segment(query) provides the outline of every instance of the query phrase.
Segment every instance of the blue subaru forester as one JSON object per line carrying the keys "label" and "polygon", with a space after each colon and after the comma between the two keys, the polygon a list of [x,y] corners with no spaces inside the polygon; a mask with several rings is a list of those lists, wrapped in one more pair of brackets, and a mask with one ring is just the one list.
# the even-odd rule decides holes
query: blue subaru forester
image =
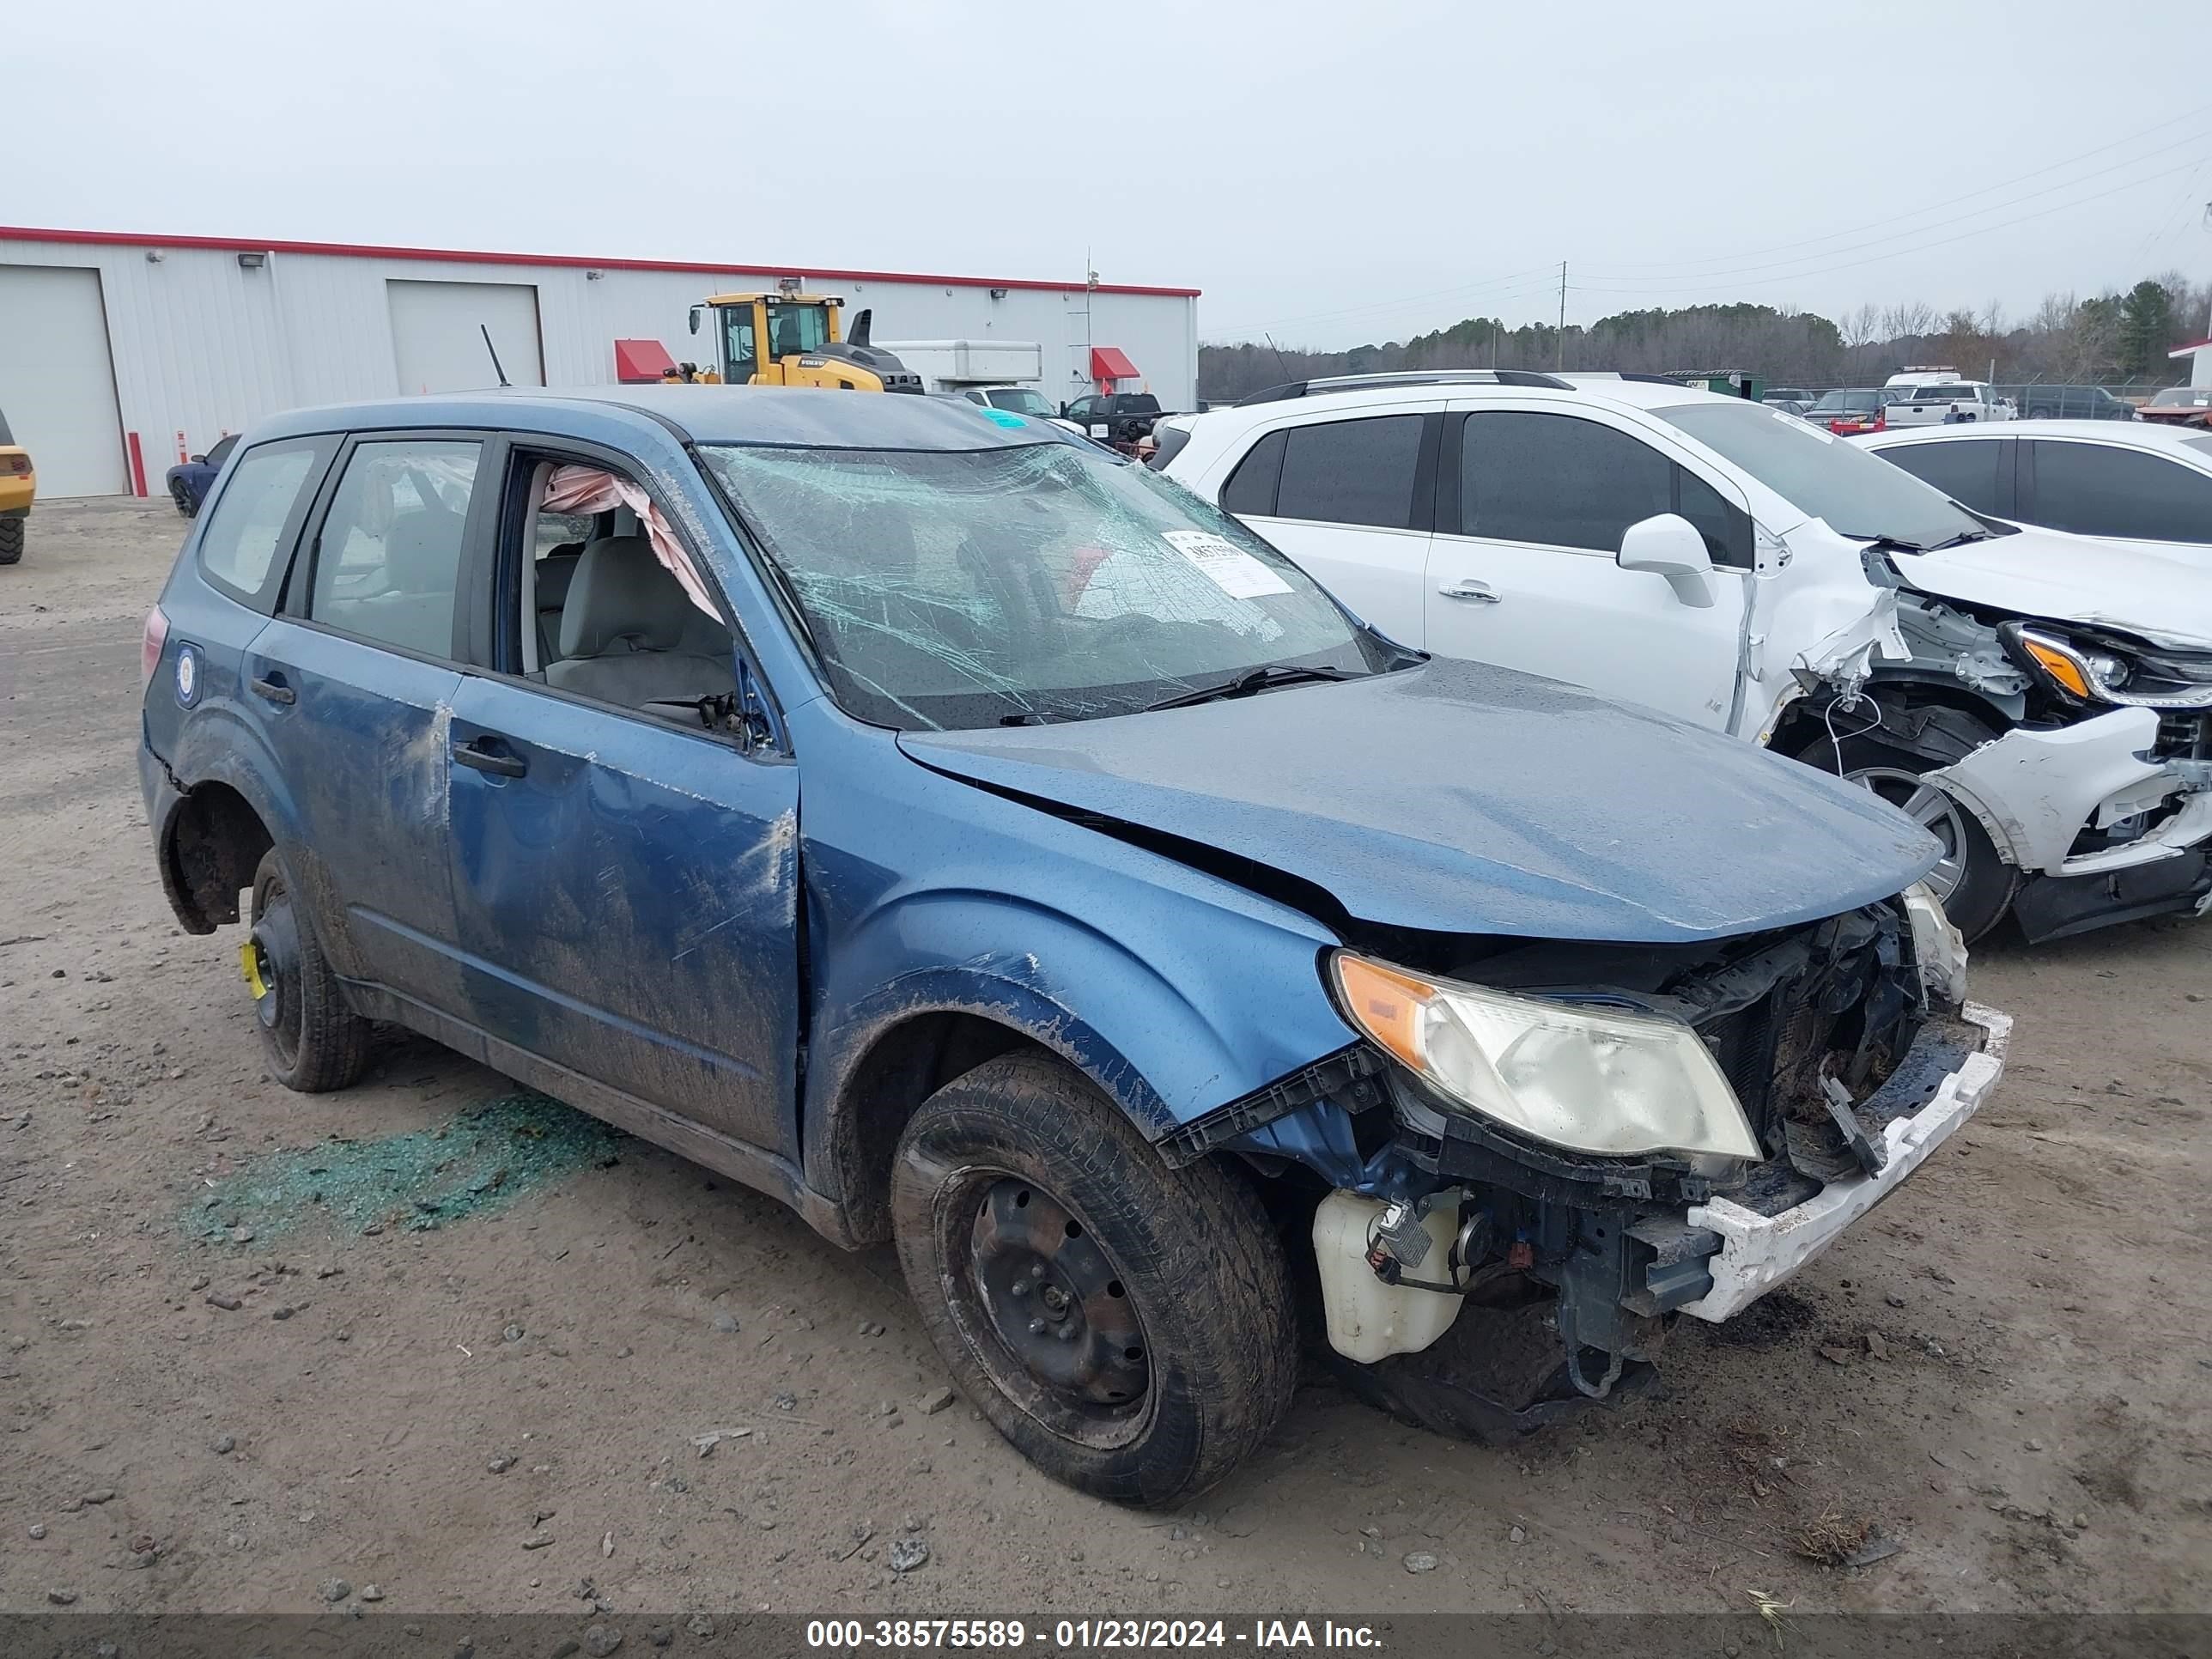
{"label": "blue subaru forester", "polygon": [[[275,1075],[300,1091],[341,1089],[362,1074],[375,1021],[398,1023],[785,1200],[841,1245],[894,1239],[927,1327],[958,1385],[1020,1449],[1059,1479],[1125,1502],[1169,1503],[1217,1480],[1258,1445],[1291,1395],[1304,1332],[1355,1388],[1419,1421],[1510,1434],[1641,1372],[1677,1315],[1723,1320],[1790,1274],[1908,1175],[1987,1096],[2007,1022],[1964,1001],[1962,949],[1917,881],[1936,846],[1873,797],[1743,744],[1518,672],[1424,659],[1368,629],[1267,544],[1178,486],[1042,423],[949,401],[765,388],[673,387],[427,398],[301,412],[263,423],[229,455],[147,626],[142,775],[161,880],[184,927],[202,933],[246,917],[240,963]],[[1543,1320],[1552,1358],[1506,1387],[1474,1386],[1523,1315]]]}

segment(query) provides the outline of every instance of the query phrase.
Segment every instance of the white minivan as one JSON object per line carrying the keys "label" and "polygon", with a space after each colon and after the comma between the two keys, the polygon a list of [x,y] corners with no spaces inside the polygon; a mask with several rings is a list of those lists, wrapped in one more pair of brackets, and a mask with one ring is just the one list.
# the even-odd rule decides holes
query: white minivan
{"label": "white minivan", "polygon": [[1440,372],[1297,382],[1176,424],[1163,470],[1250,524],[1386,635],[1437,653],[1512,665],[1659,708],[1859,781],[1932,829],[1947,849],[1934,882],[1970,939],[2012,910],[2032,940],[2133,918],[2212,905],[2212,575],[2108,543],[2085,561],[2082,543],[1984,517],[1851,443],[1790,415],[1656,378],[1506,371]]}

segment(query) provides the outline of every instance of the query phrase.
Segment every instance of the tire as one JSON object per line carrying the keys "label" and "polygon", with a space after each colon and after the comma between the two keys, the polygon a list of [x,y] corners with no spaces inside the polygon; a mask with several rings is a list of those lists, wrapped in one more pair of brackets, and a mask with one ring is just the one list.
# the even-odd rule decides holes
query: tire
{"label": "tire", "polygon": [[1014,1447],[1054,1479],[1102,1498],[1147,1508],[1179,1503],[1222,1480],[1259,1447],[1289,1406],[1298,1376],[1296,1302],[1284,1248],[1255,1194],[1217,1164],[1170,1170],[1114,1103],[1062,1062],[1021,1054],[987,1062],[925,1101],[902,1135],[892,1174],[891,1204],[901,1264],[925,1326],[959,1388]]}
{"label": "tire", "polygon": [[1969,944],[1986,934],[2005,915],[2017,890],[2021,873],[2002,858],[1977,817],[1936,787],[1919,782],[1922,774],[1937,769],[1926,758],[1869,736],[1847,737],[1837,746],[1823,735],[1799,754],[1800,760],[1863,785],[1923,823],[1945,846],[1945,859],[1926,879],[1936,889],[1954,926]]}
{"label": "tire", "polygon": [[15,565],[21,561],[25,549],[27,516],[0,517],[0,566]]}
{"label": "tire", "polygon": [[345,1089],[361,1078],[369,1060],[372,1023],[352,1012],[313,933],[311,921],[293,902],[281,859],[273,848],[260,860],[252,885],[251,943],[264,989],[253,1004],[270,1074],[286,1087],[306,1094]]}
{"label": "tire", "polygon": [[172,483],[169,488],[173,501],[180,516],[189,520],[196,517],[197,505],[188,487],[179,479]]}

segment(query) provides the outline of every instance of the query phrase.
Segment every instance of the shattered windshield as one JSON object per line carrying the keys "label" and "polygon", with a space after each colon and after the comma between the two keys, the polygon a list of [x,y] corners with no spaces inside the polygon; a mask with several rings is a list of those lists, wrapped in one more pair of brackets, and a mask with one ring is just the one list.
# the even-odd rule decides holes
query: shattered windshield
{"label": "shattered windshield", "polygon": [[1990,534],[1989,526],[1940,491],[1880,456],[1785,415],[1735,401],[1662,406],[1650,410],[1753,477],[1798,509],[1847,537],[1888,541],[1909,549],[1923,550]]}
{"label": "shattered windshield", "polygon": [[701,455],[784,580],[842,706],[859,718],[901,729],[949,729],[1131,713],[1178,694],[1228,684],[1259,667],[1289,666],[1360,675],[1396,664],[1396,653],[1357,627],[1303,572],[1237,522],[1158,475],[1075,445],[1054,442],[1009,448],[945,453],[702,447]]}

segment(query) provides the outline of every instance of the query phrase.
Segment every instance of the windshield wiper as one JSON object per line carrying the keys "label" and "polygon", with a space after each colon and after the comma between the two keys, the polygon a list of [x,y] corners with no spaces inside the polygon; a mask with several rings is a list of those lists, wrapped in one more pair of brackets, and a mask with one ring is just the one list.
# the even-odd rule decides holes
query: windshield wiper
{"label": "windshield wiper", "polygon": [[1988,530],[1977,530],[1962,532],[1929,545],[1923,550],[1935,551],[1994,538],[1996,532]]}
{"label": "windshield wiper", "polygon": [[1249,696],[1277,687],[1316,681],[1340,681],[1364,676],[1334,668],[1292,665],[1266,665],[1253,669],[1224,683],[1173,695],[1146,705],[1140,712],[1152,712],[1194,705],[1215,700]]}

